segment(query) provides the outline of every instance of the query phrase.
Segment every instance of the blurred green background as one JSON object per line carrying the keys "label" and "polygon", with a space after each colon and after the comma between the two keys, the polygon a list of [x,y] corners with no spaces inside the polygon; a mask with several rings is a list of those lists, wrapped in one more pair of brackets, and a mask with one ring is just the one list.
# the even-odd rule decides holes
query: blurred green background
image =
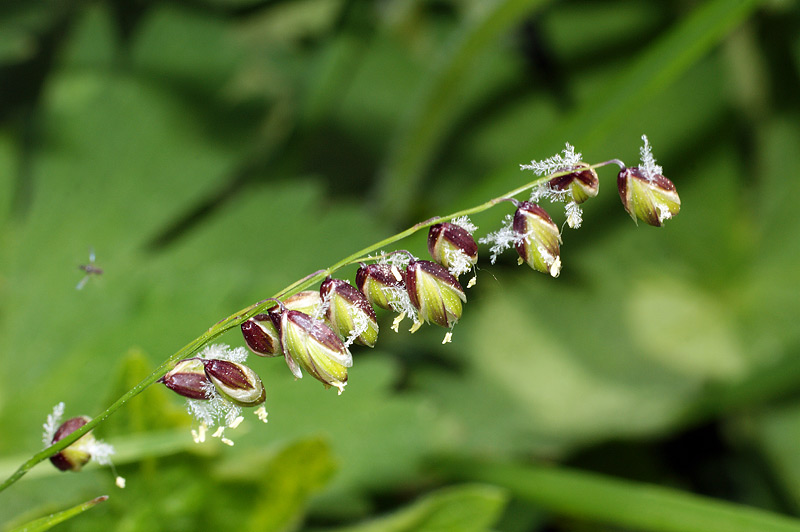
{"label": "blurred green background", "polygon": [[[0,467],[3,479],[41,447],[41,425],[56,402],[65,401],[68,416],[98,413],[171,354],[218,320],[304,276],[415,222],[485,201],[533,178],[517,165],[550,156],[571,142],[590,164],[616,157],[635,165],[643,132],[682,197],[682,213],[660,230],[632,223],[618,201],[613,168],[600,169],[600,196],[585,204],[583,228],[564,231],[560,279],[517,266],[513,251],[491,265],[485,260],[451,344],[440,345],[444,330],[430,325],[415,334],[390,332],[391,315],[381,314],[382,334],[374,351],[355,347],[349,386],[340,398],[309,377],[295,382],[282,359],[249,359],[267,387],[268,425],[251,417],[234,433],[235,447],[193,444],[182,399],[154,385],[95,431],[118,449],[115,465],[129,486],[119,491],[108,468],[63,475],[45,463],[0,495],[0,523],[18,523],[108,493],[110,500],[59,527],[63,530],[339,530],[503,530],[510,531],[625,530],[625,500],[612,504],[620,519],[608,525],[524,496],[509,484],[480,477],[475,460],[510,463],[521,471],[543,463],[666,487],[790,515],[800,513],[800,213],[800,96],[800,11],[793,1],[571,1],[121,0],[113,1],[7,0],[0,4]],[[511,206],[504,204],[474,218],[480,236],[497,228]],[[76,291],[91,248],[104,272]],[[402,246],[426,256],[424,232]],[[460,460],[457,467],[437,467],[442,457]],[[220,340],[243,345],[235,330]],[[557,224],[565,219],[559,206],[551,206]]]}

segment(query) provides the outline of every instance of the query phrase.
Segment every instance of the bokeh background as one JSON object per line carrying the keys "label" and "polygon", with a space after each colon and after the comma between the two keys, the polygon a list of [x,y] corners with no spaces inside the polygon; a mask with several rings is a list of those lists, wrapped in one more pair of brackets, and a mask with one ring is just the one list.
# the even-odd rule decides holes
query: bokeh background
{"label": "bokeh background", "polygon": [[[157,385],[133,400],[95,432],[117,448],[116,467],[129,486],[119,491],[108,468],[63,475],[45,463],[0,495],[0,522],[10,525],[108,493],[109,501],[59,527],[63,530],[360,530],[641,530],[596,521],[521,495],[511,484],[479,477],[476,461],[599,473],[793,515],[800,513],[800,209],[800,11],[793,1],[572,1],[124,0],[112,1],[10,0],[0,3],[0,467],[4,478],[41,446],[41,425],[56,402],[65,401],[68,416],[98,413],[178,349],[220,319],[304,276],[416,222],[480,203],[533,178],[518,165],[550,156],[571,142],[590,164],[615,157],[636,165],[643,132],[683,199],[682,213],[660,229],[634,224],[619,204],[613,168],[600,169],[600,196],[585,204],[583,228],[563,231],[562,274],[557,280],[517,265],[512,251],[490,266],[483,247],[479,275],[451,344],[440,345],[444,330],[431,325],[414,334],[390,332],[391,315],[381,314],[382,332],[376,349],[355,348],[349,386],[340,398],[309,377],[296,382],[281,359],[249,359],[267,387],[268,425],[250,417],[234,434],[235,446],[193,444],[183,400]],[[480,236],[497,228],[512,208],[507,203],[474,218]],[[104,273],[76,290],[91,249]],[[424,257],[424,232],[402,246]],[[242,346],[235,330],[219,340]],[[556,205],[547,208],[559,224],[565,217]],[[625,518],[625,500],[608,505]]]}

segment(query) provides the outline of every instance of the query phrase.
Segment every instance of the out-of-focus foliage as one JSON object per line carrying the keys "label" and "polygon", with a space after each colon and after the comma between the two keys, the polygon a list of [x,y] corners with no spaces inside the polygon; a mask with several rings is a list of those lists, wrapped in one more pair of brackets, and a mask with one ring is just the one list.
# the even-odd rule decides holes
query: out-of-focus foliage
{"label": "out-of-focus foliage", "polygon": [[[800,265],[800,183],[792,172],[800,163],[800,10],[795,2],[480,1],[211,0],[37,1],[0,3],[0,471],[4,478],[41,446],[40,428],[52,406],[64,400],[68,416],[96,414],[212,323],[306,275],[422,219],[479,203],[531,179],[517,165],[550,156],[570,141],[590,164],[615,157],[635,165],[643,132],[682,197],[682,212],[661,229],[633,225],[618,201],[613,169],[600,169],[600,195],[585,204],[583,228],[563,231],[562,274],[557,280],[518,266],[510,251],[492,267],[484,260],[450,344],[440,345],[444,330],[430,325],[414,334],[390,332],[391,316],[380,314],[382,332],[375,350],[355,348],[349,384],[341,397],[309,378],[296,382],[281,359],[250,359],[267,388],[268,425],[250,416],[231,436],[237,445],[193,444],[182,400],[159,386],[146,391],[103,424],[96,433],[119,449],[115,464],[129,485],[120,491],[106,468],[62,475],[45,463],[0,495],[0,523],[21,523],[109,492],[108,502],[60,526],[62,530],[293,530],[304,528],[364,530],[565,530],[584,525],[553,517],[491,485],[448,487],[425,466],[430,456],[454,453],[504,460],[547,459],[792,514],[800,511],[799,431]],[[479,236],[496,229],[512,207],[506,203],[476,217]],[[91,249],[104,272],[76,291]],[[423,256],[424,234],[403,245]],[[559,225],[565,220],[558,206],[545,205]],[[220,340],[242,346],[241,336],[231,332]]]}

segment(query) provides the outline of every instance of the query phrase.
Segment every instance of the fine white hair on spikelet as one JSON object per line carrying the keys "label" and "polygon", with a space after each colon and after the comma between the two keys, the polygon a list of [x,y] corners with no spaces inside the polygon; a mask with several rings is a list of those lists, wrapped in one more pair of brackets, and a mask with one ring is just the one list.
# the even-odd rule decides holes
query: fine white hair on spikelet
{"label": "fine white hair on spikelet", "polygon": [[206,347],[196,356],[201,359],[208,360],[217,359],[237,363],[244,363],[249,355],[248,351],[243,347],[238,347],[231,349],[227,344],[213,344]]}
{"label": "fine white hair on spikelet", "polygon": [[326,315],[330,307],[331,301],[331,292],[326,292],[322,297],[319,305],[315,308],[314,312],[311,317],[319,321],[324,321]]}
{"label": "fine white hair on spikelet", "polygon": [[571,199],[571,193],[567,190],[558,190],[554,189],[547,183],[545,183],[532,189],[530,196],[529,201],[533,203],[538,203],[544,199],[548,199],[551,203],[566,202]]}
{"label": "fine white hair on spikelet", "polygon": [[359,336],[365,332],[369,326],[369,319],[366,313],[356,307],[352,307],[348,310],[353,320],[354,328],[350,332],[344,342],[343,341],[345,348],[349,348]]}
{"label": "fine white hair on spikelet", "polygon": [[472,223],[468,216],[462,216],[451,220],[451,223],[460,227],[467,231],[468,233],[472,234],[479,228],[474,224]]}

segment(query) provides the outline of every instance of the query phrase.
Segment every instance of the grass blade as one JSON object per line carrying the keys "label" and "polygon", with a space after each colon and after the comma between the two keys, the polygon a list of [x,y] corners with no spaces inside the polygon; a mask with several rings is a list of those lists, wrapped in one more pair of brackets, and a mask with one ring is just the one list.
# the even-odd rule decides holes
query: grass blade
{"label": "grass blade", "polygon": [[51,515],[34,520],[8,531],[9,532],[39,532],[47,530],[56,525],[80,514],[92,508],[99,503],[107,500],[108,496],[104,495],[78,505],[63,511],[51,514]]}
{"label": "grass blade", "polygon": [[800,532],[800,520],[758,509],[649,484],[617,479],[612,477],[558,467],[483,462],[456,458],[441,458],[436,464],[437,469],[462,480],[491,483],[509,490],[514,496],[537,505],[550,512],[584,520],[593,521],[651,532]]}

